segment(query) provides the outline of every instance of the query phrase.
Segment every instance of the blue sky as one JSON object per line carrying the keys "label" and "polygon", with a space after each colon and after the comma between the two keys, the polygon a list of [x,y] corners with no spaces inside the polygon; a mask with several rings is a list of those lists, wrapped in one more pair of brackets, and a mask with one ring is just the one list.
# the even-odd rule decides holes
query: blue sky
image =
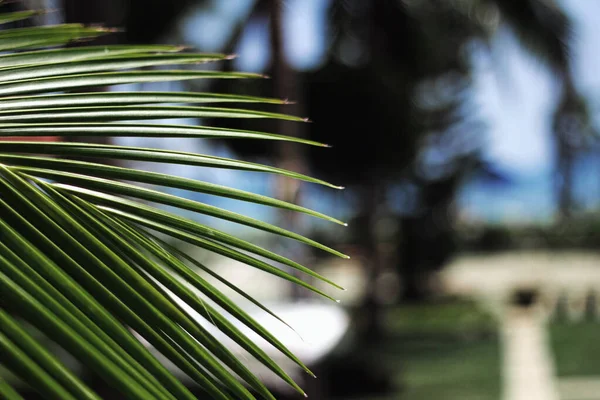
{"label": "blue sky", "polygon": [[[485,152],[488,159],[515,177],[515,184],[508,188],[500,189],[474,183],[466,186],[461,195],[461,204],[465,213],[472,217],[501,222],[524,222],[550,220],[555,212],[554,193],[552,177],[553,167],[553,146],[550,137],[550,122],[559,88],[546,68],[520,48],[513,34],[507,29],[503,29],[495,39],[491,59],[482,59],[477,81],[479,98],[484,110],[490,121],[489,137]],[[576,83],[582,94],[588,97],[595,108],[595,120],[598,127],[600,108],[600,39],[600,2],[584,0],[564,0],[562,4],[574,23],[572,55]],[[600,197],[600,164],[597,156],[581,160],[576,167],[575,192],[577,201],[585,208],[597,208]]]}
{"label": "blue sky", "polygon": [[[557,88],[549,72],[535,59],[527,54],[518,46],[512,33],[505,28],[496,38],[494,45],[493,61],[498,62],[495,67],[483,67],[480,76],[480,97],[484,99],[483,104],[491,120],[490,140],[487,152],[491,160],[495,161],[503,167],[521,174],[536,174],[549,171],[552,167],[552,144],[548,135],[550,116],[554,107]],[[581,91],[586,95],[600,97],[600,39],[600,2],[585,0],[563,0],[564,6],[575,22],[573,59],[576,81]],[[498,64],[502,70],[497,70]]]}

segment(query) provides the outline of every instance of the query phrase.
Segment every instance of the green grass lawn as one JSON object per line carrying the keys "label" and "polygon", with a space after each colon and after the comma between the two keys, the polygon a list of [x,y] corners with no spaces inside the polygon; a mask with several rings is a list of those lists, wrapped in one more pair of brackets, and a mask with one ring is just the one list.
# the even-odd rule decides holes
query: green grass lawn
{"label": "green grass lawn", "polygon": [[600,376],[600,322],[581,322],[577,323],[557,322],[552,322],[549,327],[551,347],[555,358],[556,370],[558,377],[575,376]]}
{"label": "green grass lawn", "polygon": [[446,304],[407,306],[392,309],[386,314],[388,334],[386,339],[366,349],[365,357],[379,363],[392,373],[394,383],[398,388],[397,392],[377,397],[365,397],[364,400],[420,400],[425,399],[438,400],[497,400],[500,395],[500,350],[495,321],[471,303],[458,302]]}

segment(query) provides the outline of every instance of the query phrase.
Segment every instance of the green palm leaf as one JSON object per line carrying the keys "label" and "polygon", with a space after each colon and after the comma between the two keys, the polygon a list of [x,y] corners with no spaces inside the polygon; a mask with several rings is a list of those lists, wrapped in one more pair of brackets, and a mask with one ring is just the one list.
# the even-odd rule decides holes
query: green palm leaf
{"label": "green palm leaf", "polygon": [[[138,399],[194,399],[193,395],[139,340],[144,339],[201,387],[209,397],[219,399],[274,398],[242,359],[210,333],[206,324],[212,325],[301,394],[303,390],[263,350],[232,323],[225,313],[254,332],[309,374],[309,369],[284,345],[227,296],[195,271],[201,269],[274,317],[272,311],[198,261],[154,235],[155,231],[277,276],[333,300],[333,296],[270,263],[279,263],[339,288],[335,283],[294,261],[232,235],[148,204],[158,203],[203,214],[289,238],[344,258],[344,254],[300,235],[265,222],[207,204],[161,192],[162,187],[179,188],[299,212],[341,224],[342,222],[313,210],[265,196],[200,181],[159,173],[97,163],[96,158],[170,163],[274,174],[336,188],[340,187],[295,172],[259,164],[201,154],[125,146],[14,140],[35,136],[176,137],[275,140],[320,146],[324,144],[265,132],[199,126],[148,123],[143,121],[179,118],[270,118],[302,123],[305,118],[242,108],[206,106],[202,103],[236,103],[286,104],[285,100],[219,93],[153,92],[58,93],[74,89],[121,84],[198,79],[245,79],[262,77],[256,74],[189,69],[146,69],[157,66],[191,65],[227,60],[230,56],[186,52],[182,46],[97,46],[45,49],[110,33],[112,29],[71,24],[0,31],[0,51],[27,50],[0,56],[0,149],[0,360],[8,370],[50,399],[96,399],[100,397],[44,345],[44,337],[58,344],[126,397]],[[21,399],[11,382],[0,378],[0,395],[8,399]],[[30,17],[38,12],[23,12],[0,15],[0,24]],[[203,318],[200,322],[186,311],[188,306]],[[140,187],[136,183],[153,184],[155,188]],[[32,326],[43,335],[32,334]]]}

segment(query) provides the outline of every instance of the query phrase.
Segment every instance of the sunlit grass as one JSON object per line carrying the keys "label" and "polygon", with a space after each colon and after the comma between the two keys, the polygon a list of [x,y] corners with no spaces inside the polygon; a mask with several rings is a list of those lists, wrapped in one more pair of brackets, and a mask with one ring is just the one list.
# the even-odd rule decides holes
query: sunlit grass
{"label": "sunlit grass", "polygon": [[549,328],[551,348],[555,357],[556,372],[559,378],[569,376],[600,376],[600,346],[598,345],[600,336],[600,321],[596,322],[582,322],[576,323],[558,322],[551,323]]}
{"label": "sunlit grass", "polygon": [[454,303],[396,307],[387,313],[388,338],[364,351],[372,352],[364,356],[372,360],[377,360],[393,374],[393,380],[398,391],[383,396],[371,397],[364,397],[365,400],[414,400],[429,399],[433,400],[498,399],[500,394],[500,371],[501,365],[500,346],[496,331],[496,325],[492,317],[482,311],[473,304],[465,302],[452,302]]}

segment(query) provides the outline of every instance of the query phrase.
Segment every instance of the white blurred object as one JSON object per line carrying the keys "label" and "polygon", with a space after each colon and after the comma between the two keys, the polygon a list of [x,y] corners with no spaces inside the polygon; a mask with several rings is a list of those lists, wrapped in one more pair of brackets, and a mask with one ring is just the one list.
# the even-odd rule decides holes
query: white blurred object
{"label": "white blurred object", "polygon": [[516,308],[508,310],[502,321],[503,363],[503,378],[504,386],[503,400],[558,400],[559,398],[554,376],[554,364],[547,341],[547,334],[544,324],[544,318],[533,310]]}
{"label": "white blurred object", "polygon": [[490,255],[470,255],[457,258],[440,273],[440,278],[444,290],[447,294],[464,295],[480,299],[492,307],[494,312],[501,312],[501,308],[510,301],[516,288],[531,288],[537,290],[540,300],[536,306],[547,316],[553,315],[559,296],[563,293],[574,318],[585,309],[585,293],[600,292],[600,257],[597,253],[580,251],[548,252],[539,251],[523,252],[516,251]]}
{"label": "white blurred object", "polygon": [[[475,298],[487,305],[501,321],[503,345],[503,377],[504,387],[503,400],[517,400],[600,399],[597,383],[586,381],[586,385],[578,388],[582,381],[578,380],[569,381],[557,380],[555,376],[554,363],[548,342],[546,323],[562,302],[568,317],[572,321],[583,319],[587,306],[597,312],[600,301],[597,294],[600,290],[600,257],[597,253],[572,251],[557,252],[529,251],[516,251],[497,254],[460,256],[439,274],[446,294],[456,294]],[[534,302],[528,307],[514,307],[514,296],[517,291],[525,289],[535,293]],[[581,397],[594,392],[594,397]]]}
{"label": "white blurred object", "polygon": [[[292,352],[309,367],[316,364],[334,350],[341,341],[348,329],[350,322],[349,316],[340,306],[311,302],[265,304],[268,308],[294,328],[296,332],[271,316],[263,312],[248,311],[251,317],[277,338]],[[288,390],[288,386],[272,372],[251,357],[239,346],[179,299],[175,299],[186,311],[209,331],[222,343],[248,366],[250,370],[262,380],[269,387],[283,391]],[[295,380],[300,383],[305,379],[313,379],[285,356],[258,335],[241,323],[227,314],[223,313],[228,319],[232,323],[252,340]],[[137,336],[152,352],[163,363],[186,384],[192,384],[191,380],[140,336]]]}

